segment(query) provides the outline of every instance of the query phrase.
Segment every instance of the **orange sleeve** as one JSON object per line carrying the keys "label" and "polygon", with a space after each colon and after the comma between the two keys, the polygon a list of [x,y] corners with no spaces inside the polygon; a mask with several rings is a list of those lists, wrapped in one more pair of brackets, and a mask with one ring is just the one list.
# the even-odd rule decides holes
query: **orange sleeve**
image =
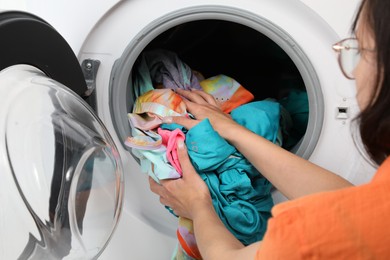
{"label": "orange sleeve", "polygon": [[272,211],[273,217],[269,220],[268,228],[257,253],[256,259],[376,259],[390,259],[390,228],[388,228],[388,220],[390,216],[390,159],[388,159],[378,171],[372,182],[361,186],[348,188],[336,191],[319,193],[276,205]]}
{"label": "orange sleeve", "polygon": [[268,229],[264,238],[257,253],[256,259],[300,259],[301,257],[299,251],[300,246],[301,248],[300,237],[301,234],[300,229],[301,229],[294,219],[296,219],[298,214],[296,210],[292,208],[290,212],[280,214],[277,218],[271,218],[268,223]]}

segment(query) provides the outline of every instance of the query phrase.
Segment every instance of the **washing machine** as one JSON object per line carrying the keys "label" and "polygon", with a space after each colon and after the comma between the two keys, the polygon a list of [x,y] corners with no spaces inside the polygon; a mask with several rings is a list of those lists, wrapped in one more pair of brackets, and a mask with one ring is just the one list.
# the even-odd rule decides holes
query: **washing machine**
{"label": "washing machine", "polygon": [[[1,156],[1,202],[13,209],[0,214],[2,227],[0,259],[18,258],[27,259],[53,254],[59,258],[140,259],[170,259],[177,243],[176,237],[177,219],[159,203],[158,199],[149,189],[147,174],[142,173],[137,160],[124,144],[131,131],[127,115],[132,109],[135,97],[134,70],[142,54],[149,50],[166,49],[177,53],[186,64],[208,77],[223,73],[233,77],[254,94],[256,100],[270,98],[277,99],[293,89],[307,94],[306,119],[302,136],[288,149],[300,156],[339,174],[356,185],[369,181],[374,171],[357,147],[354,117],[358,112],[353,81],[345,79],[339,68],[332,44],[349,35],[349,27],[359,2],[354,0],[347,1],[271,0],[246,0],[242,1],[220,0],[176,0],[84,1],[60,1],[26,0],[20,2],[19,8],[10,6],[0,14],[1,39],[8,39],[7,44],[1,43],[1,97],[5,100],[0,104]],[[275,189],[273,196],[276,203],[286,199]],[[53,196],[54,184],[63,192]],[[56,184],[55,178],[63,180]],[[50,204],[53,197],[57,203]]]}

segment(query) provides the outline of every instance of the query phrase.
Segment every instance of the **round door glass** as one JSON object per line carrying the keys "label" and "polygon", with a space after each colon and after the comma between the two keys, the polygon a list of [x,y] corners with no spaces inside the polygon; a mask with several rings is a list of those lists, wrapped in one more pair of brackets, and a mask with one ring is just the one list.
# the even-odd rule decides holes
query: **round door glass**
{"label": "round door glass", "polygon": [[113,141],[103,124],[83,100],[63,85],[49,78],[36,68],[26,65],[16,65],[0,72],[0,95],[2,99],[0,107],[0,153],[3,160],[0,161],[0,189],[7,190],[7,197],[0,195],[0,202],[9,205],[9,210],[0,211],[0,223],[6,220],[8,228],[0,233],[0,242],[5,243],[4,248],[10,248],[7,259],[90,259],[98,257],[107,244],[116,226],[122,205],[123,175],[119,154]]}

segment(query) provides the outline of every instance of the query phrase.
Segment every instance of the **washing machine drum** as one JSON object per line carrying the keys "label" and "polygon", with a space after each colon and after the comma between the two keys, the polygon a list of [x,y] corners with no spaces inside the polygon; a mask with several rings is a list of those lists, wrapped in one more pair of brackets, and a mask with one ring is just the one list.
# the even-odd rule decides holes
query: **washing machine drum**
{"label": "washing machine drum", "polygon": [[0,212],[0,259],[92,259],[98,256],[106,245],[117,223],[122,201],[122,170],[118,152],[113,141],[104,126],[91,109],[78,95],[63,85],[52,79],[35,67],[28,65],[15,65],[0,71],[0,169],[0,204],[2,208]]}

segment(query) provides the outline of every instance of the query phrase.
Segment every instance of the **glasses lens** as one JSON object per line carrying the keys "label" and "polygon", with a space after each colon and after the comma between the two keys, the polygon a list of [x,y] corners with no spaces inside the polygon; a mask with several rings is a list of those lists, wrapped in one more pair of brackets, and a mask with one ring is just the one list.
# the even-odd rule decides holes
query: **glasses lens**
{"label": "glasses lens", "polygon": [[344,41],[341,45],[345,47],[340,51],[340,63],[343,71],[345,75],[349,78],[353,79],[354,77],[353,73],[360,59],[360,54],[358,46],[358,43],[356,39],[349,39]]}

